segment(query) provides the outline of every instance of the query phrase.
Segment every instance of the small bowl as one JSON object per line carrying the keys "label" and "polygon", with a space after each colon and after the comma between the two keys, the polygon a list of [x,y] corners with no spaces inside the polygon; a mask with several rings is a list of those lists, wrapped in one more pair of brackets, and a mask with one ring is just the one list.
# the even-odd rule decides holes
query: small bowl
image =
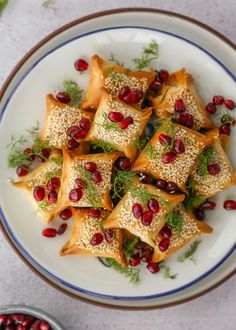
{"label": "small bowl", "polygon": [[57,320],[47,313],[37,308],[31,307],[32,306],[20,305],[8,305],[6,306],[0,306],[0,314],[9,314],[18,313],[32,316],[39,319],[47,321],[50,325],[52,329],[53,330],[65,330],[65,329]]}

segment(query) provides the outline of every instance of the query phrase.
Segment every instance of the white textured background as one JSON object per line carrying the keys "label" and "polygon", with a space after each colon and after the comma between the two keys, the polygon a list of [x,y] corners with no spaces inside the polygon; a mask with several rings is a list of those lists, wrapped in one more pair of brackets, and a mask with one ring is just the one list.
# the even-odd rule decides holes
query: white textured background
{"label": "white textured background", "polygon": [[[25,303],[46,310],[57,318],[64,325],[67,330],[103,329],[110,330],[128,329],[133,330],[140,328],[144,330],[210,330],[236,330],[236,282],[234,277],[213,291],[202,297],[182,305],[161,310],[141,312],[129,312],[108,310],[83,303],[63,295],[43,282],[22,263],[11,249],[0,232],[0,305]],[[235,21],[236,5],[236,0],[119,0],[56,0],[54,5],[47,9],[41,7],[43,0],[9,0],[9,4],[0,19],[0,86],[6,78],[17,61],[37,42],[55,29],[72,20],[94,12],[112,8],[141,6],[159,8],[178,12],[205,22],[232,40],[236,43],[236,25]]]}

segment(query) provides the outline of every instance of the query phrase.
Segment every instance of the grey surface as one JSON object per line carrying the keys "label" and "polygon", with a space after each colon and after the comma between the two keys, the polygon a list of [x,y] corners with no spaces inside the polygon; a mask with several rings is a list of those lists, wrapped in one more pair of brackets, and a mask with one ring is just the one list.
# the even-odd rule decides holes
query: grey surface
{"label": "grey surface", "polygon": [[[204,296],[188,303],[162,310],[142,312],[129,312],[109,310],[89,305],[69,298],[46,284],[27,268],[11,249],[0,232],[0,305],[15,304],[27,304],[43,309],[54,316],[64,325],[67,330],[103,329],[110,330],[126,329],[133,330],[140,328],[144,330],[162,329],[167,330],[191,330],[200,329],[231,330],[235,329],[236,319],[236,282],[234,277],[218,288]],[[236,27],[235,20],[236,0],[168,0],[163,1],[141,0],[100,1],[92,0],[56,0],[54,5],[47,9],[41,7],[43,0],[9,0],[9,5],[0,19],[0,83],[1,85],[19,59],[37,42],[55,29],[72,20],[97,11],[113,8],[134,6],[153,7],[175,11],[197,19],[208,24],[222,33],[236,43]]]}

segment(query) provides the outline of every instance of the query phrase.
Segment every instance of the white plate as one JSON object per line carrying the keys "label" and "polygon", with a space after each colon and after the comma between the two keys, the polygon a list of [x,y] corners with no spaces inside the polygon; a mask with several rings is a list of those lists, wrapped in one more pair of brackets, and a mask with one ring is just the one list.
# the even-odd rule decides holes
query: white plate
{"label": "white plate", "polygon": [[[215,93],[229,97],[236,95],[235,73],[236,61],[234,50],[215,35],[186,20],[166,14],[155,12],[120,12],[95,18],[82,22],[73,24],[43,43],[38,49],[34,51],[13,75],[5,91],[1,101],[2,116],[0,126],[0,152],[1,156],[0,171],[0,199],[2,223],[6,233],[17,249],[34,268],[52,283],[79,297],[83,297],[94,301],[118,306],[139,307],[158,306],[176,302],[196,295],[219,282],[234,270],[236,265],[235,248],[236,229],[235,212],[225,211],[222,206],[224,199],[235,198],[236,188],[232,188],[216,196],[217,209],[208,214],[208,223],[215,229],[212,235],[202,237],[202,241],[196,254],[196,264],[191,262],[181,263],[177,262],[177,258],[186,248],[170,257],[166,263],[177,276],[176,280],[166,280],[159,274],[153,275],[143,269],[141,273],[141,283],[136,286],[129,284],[127,280],[112,270],[104,267],[93,257],[75,256],[59,257],[58,250],[68,240],[69,231],[61,237],[50,240],[40,236],[43,226],[39,217],[33,214],[33,208],[24,192],[12,187],[7,178],[14,176],[14,171],[8,169],[6,164],[7,154],[6,146],[9,142],[12,134],[17,135],[23,134],[25,130],[35,125],[36,119],[42,124],[45,113],[45,96],[48,92],[60,89],[61,83],[66,77],[77,80],[82,88],[86,89],[90,72],[79,75],[73,67],[74,61],[79,57],[87,59],[96,53],[108,59],[111,52],[128,67],[132,67],[132,59],[140,55],[143,47],[153,40],[158,43],[161,57],[152,64],[158,69],[165,68],[171,71],[184,67],[193,74],[197,81],[197,86],[204,101],[208,102]],[[230,146],[229,157],[236,168],[235,141]],[[235,129],[232,137],[235,139]]]}

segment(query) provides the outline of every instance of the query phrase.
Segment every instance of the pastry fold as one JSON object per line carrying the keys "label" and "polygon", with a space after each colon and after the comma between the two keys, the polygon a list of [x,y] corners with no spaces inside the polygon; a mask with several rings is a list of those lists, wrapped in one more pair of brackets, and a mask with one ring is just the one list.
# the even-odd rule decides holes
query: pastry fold
{"label": "pastry fold", "polygon": [[170,75],[170,79],[165,83],[163,85],[157,97],[151,97],[153,104],[155,113],[157,117],[161,119],[165,118],[174,114],[175,110],[175,102],[180,99],[183,101],[186,111],[182,113],[187,113],[193,116],[193,129],[197,131],[201,129],[210,129],[215,127],[198,94],[195,88],[194,84],[194,80],[191,74],[187,72],[185,68],[184,68]]}
{"label": "pastry fold", "polygon": [[[110,62],[103,59],[97,55],[91,56],[91,66],[90,79],[89,86],[86,92],[82,105],[82,109],[96,110],[99,104],[102,95],[101,88],[105,88],[107,91],[109,93],[117,96],[122,87],[127,86],[132,90],[141,90],[144,97],[150,84],[154,80],[155,76],[155,71],[151,70],[147,72],[141,71],[132,71],[116,64]],[[141,99],[138,103],[134,104],[135,107],[139,108],[142,100]]]}
{"label": "pastry fold", "polygon": [[[124,255],[122,245],[123,241],[123,237],[121,229],[113,229],[109,233],[110,240],[106,241],[106,230],[102,229],[102,224],[109,214],[109,212],[105,211],[101,211],[101,214],[99,218],[96,218],[89,215],[89,210],[81,209],[77,211],[73,210],[73,222],[71,236],[69,242],[64,245],[60,251],[60,255],[63,256],[71,254],[80,254],[96,256],[112,258],[122,265],[123,267],[127,267],[126,259]],[[90,243],[94,235],[98,234],[102,236],[102,242],[97,245],[93,245]],[[111,234],[113,235],[111,238]]]}
{"label": "pastry fold", "polygon": [[[137,151],[136,140],[141,136],[146,124],[150,117],[152,112],[151,108],[147,108],[142,111],[137,110],[134,108],[122,102],[114,96],[110,95],[103,90],[100,103],[90,130],[87,137],[86,136],[86,141],[103,141],[108,143],[113,146],[117,150],[123,152],[127,157],[133,159],[136,157]],[[131,117],[133,121],[127,128],[123,129],[121,127],[121,123],[117,122],[113,122],[108,118],[109,112],[118,112],[124,116],[124,118]]]}

